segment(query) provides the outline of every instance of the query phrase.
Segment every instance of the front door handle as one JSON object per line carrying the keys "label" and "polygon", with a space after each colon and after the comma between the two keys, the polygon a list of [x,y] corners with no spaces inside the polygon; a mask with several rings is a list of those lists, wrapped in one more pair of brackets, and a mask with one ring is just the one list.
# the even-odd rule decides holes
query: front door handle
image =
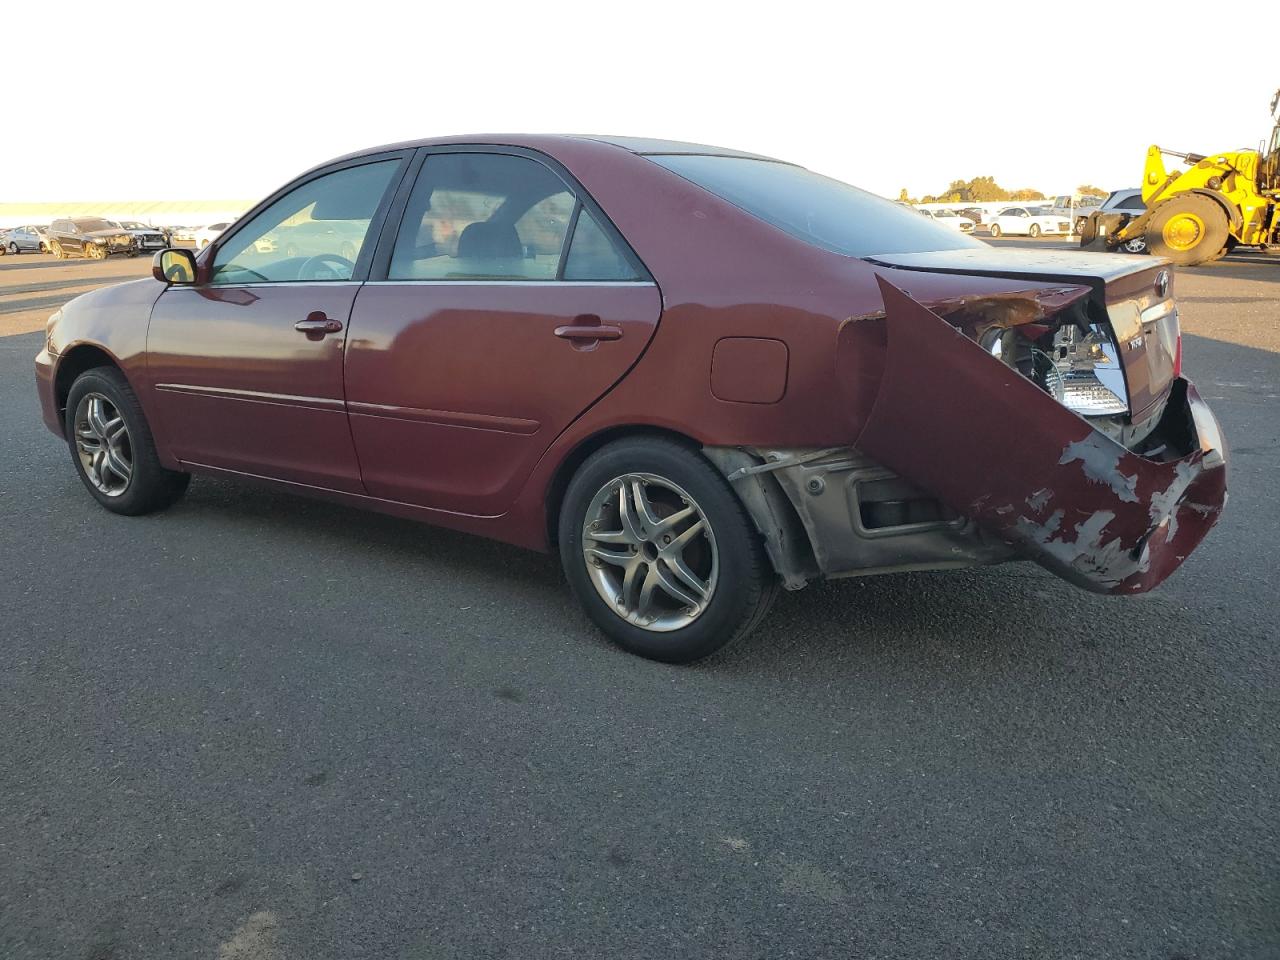
{"label": "front door handle", "polygon": [[328,334],[340,332],[343,328],[342,322],[338,320],[329,318],[321,311],[310,313],[307,318],[297,322],[294,326],[295,330],[303,332],[309,340],[318,341]]}

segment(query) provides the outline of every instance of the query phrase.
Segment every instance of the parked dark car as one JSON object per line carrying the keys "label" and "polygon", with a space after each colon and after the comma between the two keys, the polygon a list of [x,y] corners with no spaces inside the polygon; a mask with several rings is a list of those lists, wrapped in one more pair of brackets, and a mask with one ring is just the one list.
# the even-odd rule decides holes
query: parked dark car
{"label": "parked dark car", "polygon": [[[74,468],[94,499],[117,514],[146,514],[176,501],[195,472],[237,477],[559,553],[570,586],[592,620],[620,646],[671,662],[702,658],[753,629],[779,586],[797,590],[813,579],[1030,559],[1087,590],[1126,596],[1152,589],[1180,566],[1217,520],[1225,499],[1225,447],[1213,414],[1181,371],[1180,337],[1168,266],[1158,259],[997,249],[880,198],[790,164],[719,148],[654,140],[516,136],[409,142],[351,155],[313,169],[259,204],[200,253],[172,248],[155,256],[154,277],[92,291],[53,315],[35,368],[45,423],[67,442]],[[295,254],[258,240],[310,224],[332,247]]]}
{"label": "parked dark car", "polygon": [[138,249],[133,236],[120,226],[99,218],[56,219],[50,226],[48,243],[55,258],[62,259],[72,256],[80,256],[95,259],[103,259],[113,254],[137,255]]}
{"label": "parked dark car", "polygon": [[10,228],[6,230],[0,230],[0,255],[8,254],[13,255],[29,252],[35,253],[41,251],[42,242],[35,226],[27,225]]}

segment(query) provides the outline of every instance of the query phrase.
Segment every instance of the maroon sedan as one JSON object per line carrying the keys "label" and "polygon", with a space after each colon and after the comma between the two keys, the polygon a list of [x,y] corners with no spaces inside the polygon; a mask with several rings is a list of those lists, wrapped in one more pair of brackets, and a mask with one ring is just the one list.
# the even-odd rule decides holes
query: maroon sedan
{"label": "maroon sedan", "polygon": [[[316,167],[263,201],[201,253],[170,249],[156,256],[154,277],[81,295],[52,317],[36,366],[45,422],[67,442],[83,484],[106,509],[136,515],[172,504],[195,471],[245,478],[544,550],[558,549],[569,584],[593,621],[626,650],[666,661],[694,661],[746,634],[759,622],[779,586],[797,590],[812,579],[1031,559],[1085,589],[1123,595],[1151,589],[1176,569],[1216,522],[1225,500],[1225,447],[1215,418],[1180,371],[1180,338],[1169,267],[1161,260],[1096,254],[997,251],[890,202],[787,163],[709,146],[620,138],[515,136],[418,141],[363,152]],[[280,238],[306,234],[308,250],[293,250]]]}

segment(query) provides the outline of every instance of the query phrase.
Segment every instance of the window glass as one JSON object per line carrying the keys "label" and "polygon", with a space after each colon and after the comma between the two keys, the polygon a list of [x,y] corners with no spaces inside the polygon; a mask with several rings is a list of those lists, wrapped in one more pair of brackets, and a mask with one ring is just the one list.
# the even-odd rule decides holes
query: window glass
{"label": "window glass", "polygon": [[652,155],[648,158],[764,221],[808,243],[836,253],[854,257],[954,249],[983,246],[982,242],[925,217],[916,216],[892,201],[790,164],[739,157],[692,155]]}
{"label": "window glass", "polygon": [[370,223],[400,161],[390,160],[340,170],[308,182],[282,197],[248,222],[217,250],[212,270],[212,284],[233,284],[254,282],[333,281],[351,280],[359,254],[368,240]]}
{"label": "window glass", "polygon": [[564,183],[543,164],[520,156],[474,153],[447,153],[429,156],[411,193],[397,238],[388,275],[390,279],[472,280],[555,280],[575,200]]}
{"label": "window glass", "polygon": [[584,208],[580,213],[569,249],[563,273],[564,280],[636,280],[638,276],[628,261],[588,211]]}

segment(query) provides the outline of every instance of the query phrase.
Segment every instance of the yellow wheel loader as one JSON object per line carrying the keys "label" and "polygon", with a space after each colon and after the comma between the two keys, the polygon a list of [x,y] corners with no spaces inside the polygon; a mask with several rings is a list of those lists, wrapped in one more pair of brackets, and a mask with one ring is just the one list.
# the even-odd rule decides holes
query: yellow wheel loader
{"label": "yellow wheel loader", "polygon": [[[1129,241],[1144,237],[1148,251],[1187,266],[1215,261],[1240,244],[1265,248],[1280,242],[1280,90],[1270,107],[1275,121],[1268,146],[1260,150],[1240,150],[1207,155],[1180,153],[1152,146],[1147,151],[1142,190],[1147,212],[1137,217],[1109,214],[1094,215],[1082,236],[1082,245],[1114,250]],[[1184,159],[1188,169],[1167,171],[1164,160],[1165,155]]]}

